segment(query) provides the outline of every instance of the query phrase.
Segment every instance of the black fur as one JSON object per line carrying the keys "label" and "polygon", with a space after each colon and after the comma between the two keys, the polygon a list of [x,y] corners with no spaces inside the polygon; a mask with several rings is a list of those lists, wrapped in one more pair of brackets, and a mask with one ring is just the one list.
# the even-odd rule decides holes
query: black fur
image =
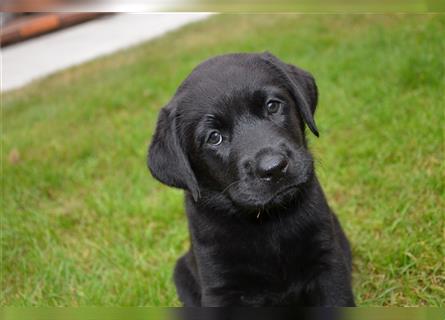
{"label": "black fur", "polygon": [[269,53],[256,54],[233,54],[215,57],[199,65],[180,86],[172,100],[161,111],[149,152],[148,165],[154,177],[167,185],[184,189],[191,242],[190,250],[177,261],[174,278],[180,300],[187,306],[354,306],[351,284],[351,254],[348,242],[335,215],[330,209],[314,172],[312,155],[308,152],[304,130],[306,125],[318,137],[318,132],[314,119],[318,96],[315,81],[308,72],[283,62]]}

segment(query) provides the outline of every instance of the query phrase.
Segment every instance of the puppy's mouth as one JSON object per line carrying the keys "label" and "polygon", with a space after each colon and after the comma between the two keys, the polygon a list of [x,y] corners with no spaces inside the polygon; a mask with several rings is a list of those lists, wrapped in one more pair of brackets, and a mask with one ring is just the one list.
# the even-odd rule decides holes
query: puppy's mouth
{"label": "puppy's mouth", "polygon": [[290,185],[275,193],[272,197],[268,202],[272,202],[284,197],[287,195],[292,194],[298,190],[298,185]]}
{"label": "puppy's mouth", "polygon": [[282,204],[294,196],[296,192],[297,192],[299,187],[297,187],[299,186],[294,184],[286,187],[280,190],[273,195],[263,206],[266,207],[273,207],[273,206]]}
{"label": "puppy's mouth", "polygon": [[233,202],[239,207],[245,210],[255,212],[277,208],[283,209],[287,207],[287,205],[296,195],[300,187],[297,183],[283,187],[268,197],[259,197],[261,198],[253,197],[246,201],[245,199],[236,197],[236,198],[231,197]]}

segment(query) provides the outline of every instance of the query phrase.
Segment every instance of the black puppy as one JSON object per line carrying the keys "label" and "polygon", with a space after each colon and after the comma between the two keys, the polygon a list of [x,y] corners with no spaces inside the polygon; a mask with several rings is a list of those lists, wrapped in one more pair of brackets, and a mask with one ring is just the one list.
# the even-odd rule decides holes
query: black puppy
{"label": "black puppy", "polygon": [[187,306],[353,306],[354,302],[351,286],[351,254],[348,242],[335,215],[330,209],[314,172],[312,155],[308,152],[305,136],[305,124],[318,137],[318,132],[313,118],[318,96],[315,81],[308,72],[283,62],[269,53],[256,54],[231,54],[212,58],[199,65],[180,86],[172,100],[161,110],[156,130],[149,150],[148,165],[153,176],[167,185],[184,189],[187,214],[192,247],[176,264],[174,278],[180,300]]}

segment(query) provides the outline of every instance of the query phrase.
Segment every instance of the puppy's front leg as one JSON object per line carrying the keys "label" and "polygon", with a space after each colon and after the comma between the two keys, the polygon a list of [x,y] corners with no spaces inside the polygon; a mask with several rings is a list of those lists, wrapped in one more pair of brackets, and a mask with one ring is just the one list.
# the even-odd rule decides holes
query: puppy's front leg
{"label": "puppy's front leg", "polygon": [[234,292],[230,292],[226,291],[224,293],[219,289],[205,289],[201,299],[201,307],[218,307],[229,306],[240,305],[240,295]]}
{"label": "puppy's front leg", "polygon": [[205,293],[202,297],[201,302],[203,307],[239,306],[246,307],[259,307],[279,305],[280,298],[283,296],[272,292],[259,289],[252,292],[244,292],[239,290],[217,289],[215,290],[205,290]]}
{"label": "puppy's front leg", "polygon": [[306,301],[308,305],[313,306],[338,307],[354,307],[355,305],[351,284],[349,272],[346,267],[337,265],[338,266],[331,266],[330,269],[322,271],[320,274],[309,283],[306,289]]}

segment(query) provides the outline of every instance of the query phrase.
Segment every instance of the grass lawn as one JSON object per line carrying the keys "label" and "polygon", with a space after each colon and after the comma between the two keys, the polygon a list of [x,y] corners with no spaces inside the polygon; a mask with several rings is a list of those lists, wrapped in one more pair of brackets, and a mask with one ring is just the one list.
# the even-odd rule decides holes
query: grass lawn
{"label": "grass lawn", "polygon": [[444,46],[445,15],[222,15],[191,25],[158,39],[59,73],[3,96],[2,135],[2,223],[1,304],[19,306],[120,305],[170,306],[178,304],[171,277],[175,259],[188,248],[188,238],[181,191],[164,187],[151,178],[145,163],[146,152],[159,110],[169,99],[178,85],[196,64],[213,55],[231,52],[268,50],[285,60],[310,70],[318,81],[320,102],[316,116],[321,135],[319,139],[310,137],[310,144],[317,161],[317,171],[330,203],[338,215],[352,243],[354,258],[354,288],[358,305],[445,305],[444,153],[444,117],[445,113]]}

